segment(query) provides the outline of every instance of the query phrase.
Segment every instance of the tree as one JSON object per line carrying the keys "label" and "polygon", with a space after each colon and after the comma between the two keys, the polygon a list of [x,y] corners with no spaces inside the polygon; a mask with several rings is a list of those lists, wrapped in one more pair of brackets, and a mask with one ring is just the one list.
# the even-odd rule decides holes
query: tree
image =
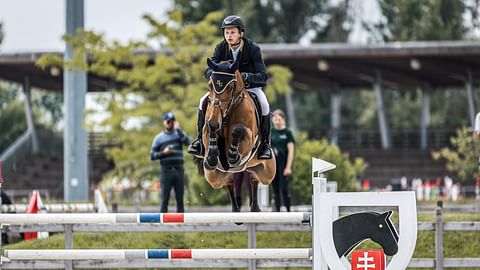
{"label": "tree", "polygon": [[296,139],[295,156],[292,179],[290,185],[292,196],[292,203],[298,203],[307,204],[311,203],[312,186],[311,181],[311,161],[312,157],[324,159],[336,165],[337,169],[324,173],[329,181],[337,181],[339,191],[354,191],[356,180],[360,178],[366,168],[366,164],[363,159],[357,158],[351,162],[349,158],[348,154],[342,153],[338,147],[330,144],[327,140],[311,140],[307,139],[306,134],[300,133]]}
{"label": "tree", "polygon": [[468,30],[463,23],[463,14],[468,10],[463,1],[457,0],[411,1],[395,0],[380,0],[379,3],[384,17],[381,22],[372,24],[364,23],[365,28],[382,41],[401,41],[424,40],[458,40],[463,38]]}
{"label": "tree", "polygon": [[1,44],[3,40],[4,34],[2,29],[3,25],[4,24],[0,23],[0,44]]}
{"label": "tree", "polygon": [[186,23],[198,22],[204,16],[209,12],[220,10],[227,14],[236,14],[241,16],[246,21],[247,29],[247,35],[251,37],[258,42],[298,42],[301,37],[308,31],[312,29],[316,32],[321,30],[323,22],[319,22],[318,18],[327,2],[326,0],[310,0],[289,1],[285,0],[279,1],[268,0],[264,1],[258,0],[252,0],[242,1],[240,5],[238,2],[222,0],[212,1],[198,1],[176,0],[174,6],[181,11]]}
{"label": "tree", "polygon": [[434,159],[445,159],[447,162],[447,170],[456,174],[459,178],[460,182],[467,183],[473,183],[477,177],[480,177],[479,164],[480,139],[472,137],[472,131],[467,128],[457,129],[457,135],[451,138],[453,149],[444,148],[439,151],[433,152],[432,155]]}

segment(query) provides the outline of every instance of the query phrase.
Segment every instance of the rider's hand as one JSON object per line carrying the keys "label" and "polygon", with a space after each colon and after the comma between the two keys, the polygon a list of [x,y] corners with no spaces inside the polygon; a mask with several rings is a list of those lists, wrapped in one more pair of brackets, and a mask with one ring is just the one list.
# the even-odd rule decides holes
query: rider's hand
{"label": "rider's hand", "polygon": [[242,79],[244,83],[247,83],[248,73],[242,72],[241,75]]}
{"label": "rider's hand", "polygon": [[292,172],[291,173],[291,168],[285,168],[283,172],[283,175],[286,176],[290,176]]}

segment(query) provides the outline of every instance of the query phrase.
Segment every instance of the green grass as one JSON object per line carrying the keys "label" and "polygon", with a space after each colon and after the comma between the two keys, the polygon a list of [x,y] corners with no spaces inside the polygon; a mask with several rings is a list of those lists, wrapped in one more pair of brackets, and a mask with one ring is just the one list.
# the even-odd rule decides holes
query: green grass
{"label": "green grass", "polygon": [[[219,232],[194,232],[190,233],[74,233],[74,249],[88,248],[92,249],[99,248],[125,249],[168,248],[248,248],[247,233],[243,232],[233,232],[229,233]],[[480,257],[480,232],[444,232],[444,258]],[[257,248],[275,247],[282,248],[306,248],[311,247],[311,232],[257,232]],[[48,238],[9,245],[7,249],[64,249],[64,234],[55,234]],[[414,258],[434,258],[435,250],[435,232],[418,231],[417,240]],[[444,215],[444,221],[480,221],[480,214],[457,214],[449,213]],[[418,221],[433,221],[435,217],[433,214],[418,214]],[[365,241],[360,248],[380,248],[377,244],[370,241]]]}

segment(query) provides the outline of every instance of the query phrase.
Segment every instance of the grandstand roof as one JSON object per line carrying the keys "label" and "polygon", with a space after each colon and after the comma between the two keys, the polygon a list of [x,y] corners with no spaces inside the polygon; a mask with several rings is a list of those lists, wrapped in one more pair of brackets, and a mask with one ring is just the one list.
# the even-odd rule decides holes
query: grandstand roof
{"label": "grandstand roof", "polygon": [[[280,64],[289,67],[293,72],[294,76],[292,84],[294,88],[302,90],[314,90],[349,89],[370,88],[378,71],[381,75],[386,88],[397,89],[412,88],[428,83],[433,87],[463,87],[469,72],[476,83],[480,82],[480,43],[472,41],[439,41],[437,42],[399,42],[369,45],[356,45],[341,43],[324,43],[305,46],[297,44],[260,44],[267,65]],[[49,90],[63,90],[63,75],[61,71],[55,77],[49,69],[42,70],[35,66],[35,62],[39,57],[48,52],[36,52],[32,53],[6,53],[0,54],[0,78],[21,83],[24,77],[28,75],[32,86]],[[93,74],[88,74],[88,91],[106,91],[116,83],[110,79],[103,78]],[[157,52],[149,52],[152,59]],[[61,55],[63,54],[59,52],[52,52]]]}

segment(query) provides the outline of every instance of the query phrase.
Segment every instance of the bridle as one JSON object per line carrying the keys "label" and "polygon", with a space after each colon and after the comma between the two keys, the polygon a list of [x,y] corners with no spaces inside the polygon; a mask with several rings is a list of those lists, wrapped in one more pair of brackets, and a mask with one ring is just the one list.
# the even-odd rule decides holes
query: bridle
{"label": "bridle", "polygon": [[[222,124],[222,128],[226,126],[228,122],[228,119],[232,110],[236,105],[240,104],[244,97],[245,97],[244,88],[242,88],[237,96],[235,96],[235,91],[237,79],[235,73],[230,73],[213,71],[211,75],[216,74],[230,76],[234,77],[230,80],[229,80],[223,88],[218,91],[213,84],[215,82],[212,82],[212,89],[209,90],[214,92],[218,95],[223,93],[232,82],[233,84],[233,89],[231,95],[228,99],[228,102],[226,109],[224,111],[222,108],[222,100],[218,98],[213,98],[208,94],[208,102],[214,107],[218,107],[221,113],[222,118],[221,120]],[[227,102],[225,99],[223,102]]]}

